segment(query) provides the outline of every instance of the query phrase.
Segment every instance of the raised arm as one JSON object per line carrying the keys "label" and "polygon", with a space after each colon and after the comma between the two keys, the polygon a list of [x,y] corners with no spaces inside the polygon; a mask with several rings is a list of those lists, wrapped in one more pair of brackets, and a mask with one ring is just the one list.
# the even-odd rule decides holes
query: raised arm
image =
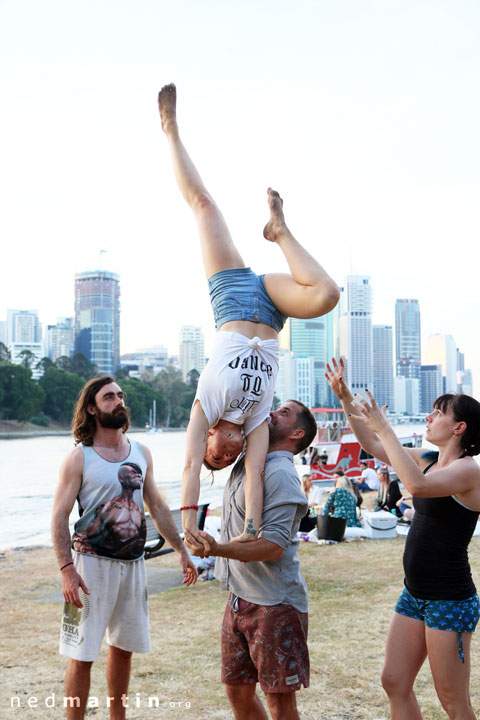
{"label": "raised arm", "polygon": [[51,536],[58,563],[62,576],[62,592],[66,601],[80,608],[83,607],[78,591],[79,587],[87,594],[90,594],[83,580],[73,565],[71,546],[71,537],[69,527],[69,518],[81,486],[84,462],[81,448],[75,448],[67,457],[61,467],[59,481],[55,492],[51,525]]}
{"label": "raised arm", "polygon": [[150,450],[146,447],[141,445],[143,452],[147,461],[147,468],[144,485],[144,498],[145,504],[156,527],[160,534],[168,541],[179,557],[179,561],[183,571],[184,578],[183,583],[187,585],[192,585],[197,581],[198,574],[195,566],[189,557],[175,525],[172,515],[167,505],[161,496],[154,480],[153,469],[153,462]]}
{"label": "raised arm", "polygon": [[358,408],[355,403],[355,399],[345,381],[345,371],[344,362],[341,357],[338,363],[334,358],[331,360],[332,366],[327,362],[325,376],[329,383],[332,391],[341,402],[346,416],[353,432],[360,445],[366,452],[385,463],[391,464],[387,454],[378,436],[364,424],[356,419],[353,415],[358,414]]}
{"label": "raised arm", "polygon": [[[182,482],[181,506],[186,507],[198,505],[200,490],[200,474],[205,455],[208,435],[208,422],[198,399],[192,409],[186,435],[186,454]],[[182,525],[195,533],[197,529],[197,511],[192,509],[182,511]]]}
{"label": "raised arm", "polygon": [[426,462],[418,459],[419,450],[414,451],[403,447],[388,422],[384,413],[378,407],[372,394],[367,391],[370,403],[362,401],[361,405],[357,407],[355,420],[379,436],[397,474],[401,478],[402,482],[411,494],[418,497],[444,497],[454,494],[458,495],[471,509],[480,510],[480,469],[475,460],[469,457],[462,457],[441,468],[433,470],[425,476],[420,467]]}

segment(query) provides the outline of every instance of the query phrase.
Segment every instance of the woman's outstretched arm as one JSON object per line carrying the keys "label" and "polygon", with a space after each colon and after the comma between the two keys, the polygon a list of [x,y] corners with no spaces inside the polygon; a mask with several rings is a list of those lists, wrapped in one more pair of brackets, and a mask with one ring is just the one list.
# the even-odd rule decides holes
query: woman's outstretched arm
{"label": "woman's outstretched arm", "polygon": [[[459,458],[442,468],[434,470],[425,476],[417,463],[414,451],[403,447],[371,393],[366,390],[370,403],[362,401],[361,405],[356,407],[354,420],[372,432],[378,434],[396,472],[404,485],[412,495],[419,497],[443,497],[453,494],[465,494],[477,488],[480,480],[480,469],[473,458]],[[472,501],[480,505],[476,496]]]}
{"label": "woman's outstretched arm", "polygon": [[331,360],[332,366],[327,362],[325,376],[329,383],[332,391],[341,402],[346,416],[355,435],[362,448],[371,455],[388,464],[391,464],[388,456],[382,443],[376,433],[371,430],[363,423],[353,416],[358,413],[359,408],[355,403],[355,399],[345,381],[345,371],[344,362],[341,357],[338,363],[334,358]]}

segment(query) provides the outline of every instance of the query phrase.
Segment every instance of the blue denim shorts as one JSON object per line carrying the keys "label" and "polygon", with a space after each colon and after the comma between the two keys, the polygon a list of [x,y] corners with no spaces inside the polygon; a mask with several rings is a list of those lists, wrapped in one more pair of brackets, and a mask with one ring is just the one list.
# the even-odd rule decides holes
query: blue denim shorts
{"label": "blue denim shorts", "polygon": [[266,290],[263,276],[258,276],[249,268],[238,268],[220,271],[211,276],[208,281],[211,304],[213,309],[216,329],[220,329],[223,324],[230,321],[241,320],[261,323],[271,327],[277,332],[281,330],[287,318],[274,305]]}
{"label": "blue denim shorts", "polygon": [[423,621],[428,628],[458,632],[459,659],[464,662],[462,632],[474,632],[480,616],[480,602],[477,594],[465,600],[425,600],[413,597],[405,587],[396,603],[395,612],[411,618]]}

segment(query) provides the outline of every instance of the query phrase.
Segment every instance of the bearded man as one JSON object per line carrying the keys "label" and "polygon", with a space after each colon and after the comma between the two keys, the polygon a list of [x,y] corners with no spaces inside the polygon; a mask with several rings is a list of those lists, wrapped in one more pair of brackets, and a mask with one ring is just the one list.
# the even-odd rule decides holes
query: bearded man
{"label": "bearded man", "polygon": [[247,543],[231,541],[242,532],[245,515],[245,471],[242,457],[237,462],[225,487],[223,502],[221,542],[217,543],[213,537],[202,531],[185,531],[186,544],[194,555],[210,554],[216,557],[215,575],[229,595],[222,625],[222,679],[236,719],[267,720],[267,714],[256,692],[257,681],[265,694],[273,720],[300,720],[296,703],[296,691],[309,685],[309,659],[307,643],[308,607],[307,589],[299,567],[297,533],[301,519],[309,509],[292,458],[312,443],[317,431],[315,419],[307,407],[298,401],[289,400],[270,414],[268,455],[265,462],[263,514],[258,538]]}
{"label": "bearded man", "polygon": [[[77,446],[64,460],[55,496],[51,529],[53,543],[62,577],[62,588],[65,601],[60,642],[60,653],[69,657],[65,683],[65,700],[68,720],[84,719],[89,692],[91,665],[98,657],[105,632],[109,649],[107,664],[107,680],[111,720],[124,720],[126,712],[132,653],[150,651],[146,575],[143,553],[146,535],[144,501],[158,530],[176,551],[184,574],[184,584],[191,585],[197,580],[197,572],[183,545],[169,509],[161,497],[154,480],[152,458],[149,449],[128,437],[129,417],[122,390],[112,376],[106,375],[89,380],[79,395],[74,411],[72,430]],[[69,529],[69,518],[76,499],[78,503],[80,518],[75,525],[72,538]]]}

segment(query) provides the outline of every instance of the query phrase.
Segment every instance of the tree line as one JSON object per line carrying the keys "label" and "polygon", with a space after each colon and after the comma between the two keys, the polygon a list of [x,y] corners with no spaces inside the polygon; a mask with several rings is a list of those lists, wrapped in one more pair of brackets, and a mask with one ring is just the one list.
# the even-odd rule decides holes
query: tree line
{"label": "tree line", "polygon": [[[46,357],[38,361],[28,349],[21,352],[21,364],[13,364],[4,343],[0,343],[0,420],[30,421],[46,428],[52,420],[67,427],[71,420],[74,406],[79,393],[87,380],[99,374],[98,369],[79,352],[71,358],[64,356],[54,362]],[[114,375],[124,391],[130,412],[132,426],[143,427],[149,423],[151,410],[155,399],[157,424],[167,427],[182,427],[187,424],[190,410],[195,394],[199,375],[195,369],[190,372],[188,384],[183,381],[181,372],[169,365],[156,376],[145,374],[141,380],[129,377],[128,370],[121,369]],[[42,374],[37,381],[32,376],[32,368],[41,370]]]}

